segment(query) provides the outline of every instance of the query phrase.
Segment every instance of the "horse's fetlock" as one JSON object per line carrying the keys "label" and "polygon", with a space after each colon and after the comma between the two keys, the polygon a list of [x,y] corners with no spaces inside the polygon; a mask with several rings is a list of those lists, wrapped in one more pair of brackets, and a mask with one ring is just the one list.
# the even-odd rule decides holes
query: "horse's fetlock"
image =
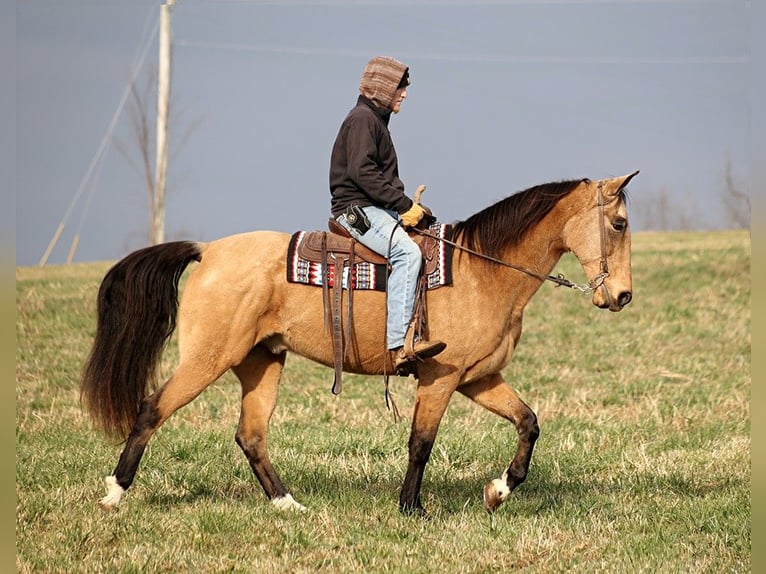
{"label": "horse's fetlock", "polygon": [[512,463],[504,475],[508,484],[510,490],[512,491],[526,480],[528,475],[528,467],[523,464]]}

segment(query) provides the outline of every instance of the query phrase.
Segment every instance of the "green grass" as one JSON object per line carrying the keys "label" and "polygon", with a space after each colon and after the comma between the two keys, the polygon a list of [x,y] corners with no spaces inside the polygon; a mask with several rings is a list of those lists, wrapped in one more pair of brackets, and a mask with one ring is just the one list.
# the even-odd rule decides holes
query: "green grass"
{"label": "green grass", "polygon": [[[347,375],[341,397],[331,396],[332,371],[295,356],[288,357],[270,441],[273,462],[297,500],[310,508],[307,514],[280,513],[269,504],[233,439],[239,413],[239,386],[229,373],[164,425],[150,443],[134,483],[117,511],[106,513],[96,506],[104,491],[102,479],[112,471],[122,448],[97,435],[78,406],[79,373],[95,332],[95,295],[108,263],[17,269],[16,430],[16,567],[20,572],[503,572],[750,572],[750,501],[750,237],[746,232],[636,234],[633,249],[634,302],[618,315],[598,310],[576,291],[545,285],[527,307],[524,334],[505,376],[540,417],[541,434],[528,479],[491,518],[482,508],[481,487],[502,472],[516,446],[512,427],[456,394],[442,424],[422,488],[429,519],[400,516],[397,495],[406,465],[406,449],[414,389],[413,380],[393,379],[393,392],[405,420],[395,425],[384,403],[382,378]],[[585,279],[573,258],[565,258],[557,269],[579,283]],[[171,372],[176,352],[173,341],[163,360],[163,372]]]}

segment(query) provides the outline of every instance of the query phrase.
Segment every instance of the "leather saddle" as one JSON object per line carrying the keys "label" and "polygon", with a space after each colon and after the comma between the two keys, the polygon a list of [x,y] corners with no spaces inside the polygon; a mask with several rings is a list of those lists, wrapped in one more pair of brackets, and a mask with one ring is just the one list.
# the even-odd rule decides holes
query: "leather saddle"
{"label": "leather saddle", "polygon": [[[330,217],[328,221],[328,231],[312,231],[306,233],[303,240],[298,247],[297,253],[302,259],[323,264],[327,263],[327,256],[331,261],[344,260],[348,265],[353,257],[355,264],[361,261],[376,264],[387,265],[387,258],[373,251],[352,238],[348,231]],[[424,258],[424,273],[428,275],[434,271],[438,264],[437,252],[438,246],[438,240],[409,230],[408,235],[419,245]],[[419,225],[418,229],[426,229]]]}
{"label": "leather saddle", "polygon": [[[307,232],[297,251],[298,256],[306,260],[320,263],[324,269],[323,292],[325,326],[331,328],[333,348],[334,378],[332,393],[337,395],[341,393],[343,365],[348,346],[343,343],[353,343],[353,281],[349,280],[347,287],[347,306],[345,336],[342,324],[342,279],[344,266],[352,268],[361,261],[377,264],[387,264],[387,258],[369,249],[354,239],[345,229],[331,217],[328,222],[329,231],[317,231]],[[419,245],[424,258],[424,264],[421,269],[412,324],[419,335],[425,328],[425,276],[434,271],[438,265],[438,239],[409,230],[408,234]],[[436,219],[432,216],[427,216],[420,223],[417,229],[427,229]],[[328,278],[330,266],[333,266],[335,280],[333,285],[331,298]]]}

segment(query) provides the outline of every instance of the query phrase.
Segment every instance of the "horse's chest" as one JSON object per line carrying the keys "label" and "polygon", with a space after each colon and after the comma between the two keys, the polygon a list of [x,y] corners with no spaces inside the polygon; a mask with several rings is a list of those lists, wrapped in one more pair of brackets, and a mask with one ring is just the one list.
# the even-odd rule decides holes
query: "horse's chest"
{"label": "horse's chest", "polygon": [[522,319],[521,315],[512,315],[509,320],[496,351],[496,358],[497,362],[496,366],[497,370],[504,368],[511,360],[516,346],[520,338],[522,325]]}
{"label": "horse's chest", "polygon": [[511,360],[515,346],[515,341],[512,336],[508,335],[503,340],[499,346],[497,352],[498,370],[504,368]]}

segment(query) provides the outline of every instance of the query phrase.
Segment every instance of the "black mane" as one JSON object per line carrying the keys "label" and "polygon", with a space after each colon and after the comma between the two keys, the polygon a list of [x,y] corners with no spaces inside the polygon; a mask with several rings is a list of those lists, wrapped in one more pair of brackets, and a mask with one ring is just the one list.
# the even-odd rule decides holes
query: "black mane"
{"label": "black mane", "polygon": [[458,241],[463,240],[464,246],[492,257],[499,257],[503,248],[519,244],[529,229],[541,221],[561,199],[570,193],[581,183],[591,181],[586,178],[583,179],[554,182],[538,185],[516,193],[490,206],[462,221],[455,222],[453,230],[453,240]]}

